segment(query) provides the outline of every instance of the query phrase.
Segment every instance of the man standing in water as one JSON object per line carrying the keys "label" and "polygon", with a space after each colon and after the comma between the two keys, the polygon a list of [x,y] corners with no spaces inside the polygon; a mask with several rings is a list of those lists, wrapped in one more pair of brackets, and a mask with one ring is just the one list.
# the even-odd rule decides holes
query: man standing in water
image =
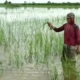
{"label": "man standing in water", "polygon": [[67,15],[67,23],[58,28],[54,27],[52,24],[48,22],[48,26],[56,32],[59,32],[64,30],[64,38],[63,53],[62,58],[61,58],[63,70],[64,76],[64,80],[77,80],[76,66],[76,62],[75,58],[76,54],[78,54],[80,51],[80,38],[79,29],[78,25],[75,24],[75,17],[74,13],[70,13],[68,14]]}

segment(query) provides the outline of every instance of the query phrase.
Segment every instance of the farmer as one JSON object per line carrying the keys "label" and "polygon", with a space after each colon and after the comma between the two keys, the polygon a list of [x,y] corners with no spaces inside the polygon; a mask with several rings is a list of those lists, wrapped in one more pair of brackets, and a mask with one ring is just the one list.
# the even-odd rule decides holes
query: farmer
{"label": "farmer", "polygon": [[61,27],[57,28],[53,26],[50,22],[48,22],[48,26],[56,32],[59,32],[64,31],[64,41],[63,50],[63,54],[61,58],[63,70],[64,76],[64,80],[77,80],[77,76],[76,73],[77,75],[76,70],[76,61],[75,57],[80,51],[80,39],[79,35],[80,37],[79,33],[79,29],[78,25],[75,24],[75,17],[74,13],[70,12],[72,13],[68,13],[66,19],[67,17],[67,23],[63,24]]}

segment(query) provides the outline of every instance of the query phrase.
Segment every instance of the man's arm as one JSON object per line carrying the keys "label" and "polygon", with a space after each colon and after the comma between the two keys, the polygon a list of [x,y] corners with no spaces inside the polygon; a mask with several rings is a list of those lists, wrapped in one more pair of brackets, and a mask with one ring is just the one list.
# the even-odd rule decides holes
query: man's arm
{"label": "man's arm", "polygon": [[54,27],[51,23],[48,22],[48,26],[56,32],[60,32],[64,30],[64,25],[58,28]]}
{"label": "man's arm", "polygon": [[78,27],[76,30],[76,35],[77,39],[76,37],[77,45],[77,47],[76,52],[79,53],[80,53],[80,31]]}

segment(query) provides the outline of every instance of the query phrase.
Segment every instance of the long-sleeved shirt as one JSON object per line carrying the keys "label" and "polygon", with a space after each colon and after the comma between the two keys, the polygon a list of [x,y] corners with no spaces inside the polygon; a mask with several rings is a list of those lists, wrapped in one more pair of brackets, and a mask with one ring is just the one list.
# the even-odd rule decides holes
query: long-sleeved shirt
{"label": "long-sleeved shirt", "polygon": [[80,45],[80,32],[79,28],[76,24],[72,24],[72,25],[67,23],[58,28],[54,28],[54,31],[59,32],[64,31],[64,44],[66,44],[72,46]]}

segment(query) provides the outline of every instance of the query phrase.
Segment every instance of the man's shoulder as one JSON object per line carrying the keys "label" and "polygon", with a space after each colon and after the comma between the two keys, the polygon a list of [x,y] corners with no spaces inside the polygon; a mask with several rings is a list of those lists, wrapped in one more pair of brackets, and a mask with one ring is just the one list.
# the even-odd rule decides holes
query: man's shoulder
{"label": "man's shoulder", "polygon": [[[76,24],[72,25],[75,27],[73,28],[79,29],[79,26]],[[62,25],[64,26],[69,25],[67,24],[69,23],[65,23],[65,24]]]}
{"label": "man's shoulder", "polygon": [[74,24],[74,28],[79,29],[79,26],[76,24]]}

